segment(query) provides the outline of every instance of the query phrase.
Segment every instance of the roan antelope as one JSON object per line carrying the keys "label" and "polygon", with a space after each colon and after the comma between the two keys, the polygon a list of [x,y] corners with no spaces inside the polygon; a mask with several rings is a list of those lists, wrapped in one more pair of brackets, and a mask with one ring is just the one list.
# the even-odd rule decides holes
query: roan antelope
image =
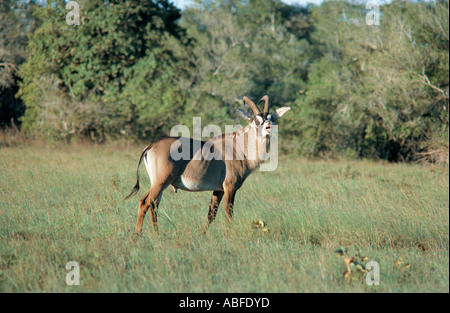
{"label": "roan antelope", "polygon": [[[259,103],[264,102],[264,109],[263,114],[252,100],[247,97],[242,98],[252,109],[254,117],[245,111],[239,109],[235,111],[248,122],[247,126],[234,132],[223,135],[213,137],[207,141],[199,141],[191,138],[179,137],[166,137],[146,147],[140,157],[137,169],[137,181],[132,191],[125,199],[129,198],[139,191],[139,169],[143,159],[151,182],[151,188],[140,201],[136,227],[136,234],[141,233],[145,214],[149,209],[152,222],[153,229],[157,231],[157,208],[161,201],[162,193],[171,184],[175,191],[179,189],[187,191],[204,191],[211,190],[213,193],[205,226],[203,231],[204,233],[215,218],[221,200],[225,195],[225,210],[228,223],[232,220],[235,195],[245,180],[264,160],[269,147],[273,123],[288,111],[291,107],[283,107],[278,109],[270,116],[269,111],[269,96],[264,96]],[[184,149],[188,152],[184,158],[174,158],[175,155]]]}

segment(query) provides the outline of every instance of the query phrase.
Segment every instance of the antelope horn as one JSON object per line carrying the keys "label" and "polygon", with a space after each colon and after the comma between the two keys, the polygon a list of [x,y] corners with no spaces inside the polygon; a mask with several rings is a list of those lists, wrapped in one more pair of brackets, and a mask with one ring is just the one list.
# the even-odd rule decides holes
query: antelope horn
{"label": "antelope horn", "polygon": [[252,116],[251,115],[251,114],[246,111],[239,109],[238,109],[234,112],[237,113],[249,123],[251,123],[253,120]]}
{"label": "antelope horn", "polygon": [[269,114],[269,96],[267,95],[265,95],[259,102],[258,104],[262,102],[263,100],[265,104],[264,106],[263,117],[265,120]]}
{"label": "antelope horn", "polygon": [[244,95],[243,100],[244,102],[248,104],[251,108],[255,116],[260,116],[262,115],[260,110],[259,109],[251,99],[245,96]]}

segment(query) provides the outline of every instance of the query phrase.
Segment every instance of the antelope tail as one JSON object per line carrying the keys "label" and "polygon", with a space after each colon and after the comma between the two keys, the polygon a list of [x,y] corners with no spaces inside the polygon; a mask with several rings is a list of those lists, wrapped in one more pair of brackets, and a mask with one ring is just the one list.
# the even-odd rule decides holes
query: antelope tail
{"label": "antelope tail", "polygon": [[152,145],[148,145],[143,151],[140,157],[137,169],[137,179],[136,183],[131,192],[124,200],[126,200],[131,197],[135,195],[138,192],[140,188],[139,179],[139,169],[142,161],[147,151],[151,149]]}

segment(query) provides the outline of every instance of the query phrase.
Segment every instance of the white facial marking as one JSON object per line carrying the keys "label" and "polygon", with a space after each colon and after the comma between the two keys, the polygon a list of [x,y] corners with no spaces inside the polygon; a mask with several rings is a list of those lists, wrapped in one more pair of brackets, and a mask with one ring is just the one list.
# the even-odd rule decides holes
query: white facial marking
{"label": "white facial marking", "polygon": [[259,124],[262,124],[263,122],[263,118],[262,117],[258,115],[259,116],[256,116],[257,121],[258,119]]}
{"label": "white facial marking", "polygon": [[263,125],[262,134],[264,136],[269,136],[271,135],[272,125],[270,121],[268,120],[266,120]]}

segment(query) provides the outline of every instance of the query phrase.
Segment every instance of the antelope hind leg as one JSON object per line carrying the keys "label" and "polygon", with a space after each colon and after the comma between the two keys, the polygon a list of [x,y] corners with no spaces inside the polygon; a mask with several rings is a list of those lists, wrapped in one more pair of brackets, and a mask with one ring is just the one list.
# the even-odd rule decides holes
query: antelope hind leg
{"label": "antelope hind leg", "polygon": [[139,204],[139,208],[136,226],[136,234],[140,234],[142,231],[143,222],[146,214],[150,208],[150,215],[152,223],[153,228],[154,232],[158,230],[157,223],[157,209],[162,197],[162,193],[165,188],[161,186],[152,186],[147,194],[140,200]]}

